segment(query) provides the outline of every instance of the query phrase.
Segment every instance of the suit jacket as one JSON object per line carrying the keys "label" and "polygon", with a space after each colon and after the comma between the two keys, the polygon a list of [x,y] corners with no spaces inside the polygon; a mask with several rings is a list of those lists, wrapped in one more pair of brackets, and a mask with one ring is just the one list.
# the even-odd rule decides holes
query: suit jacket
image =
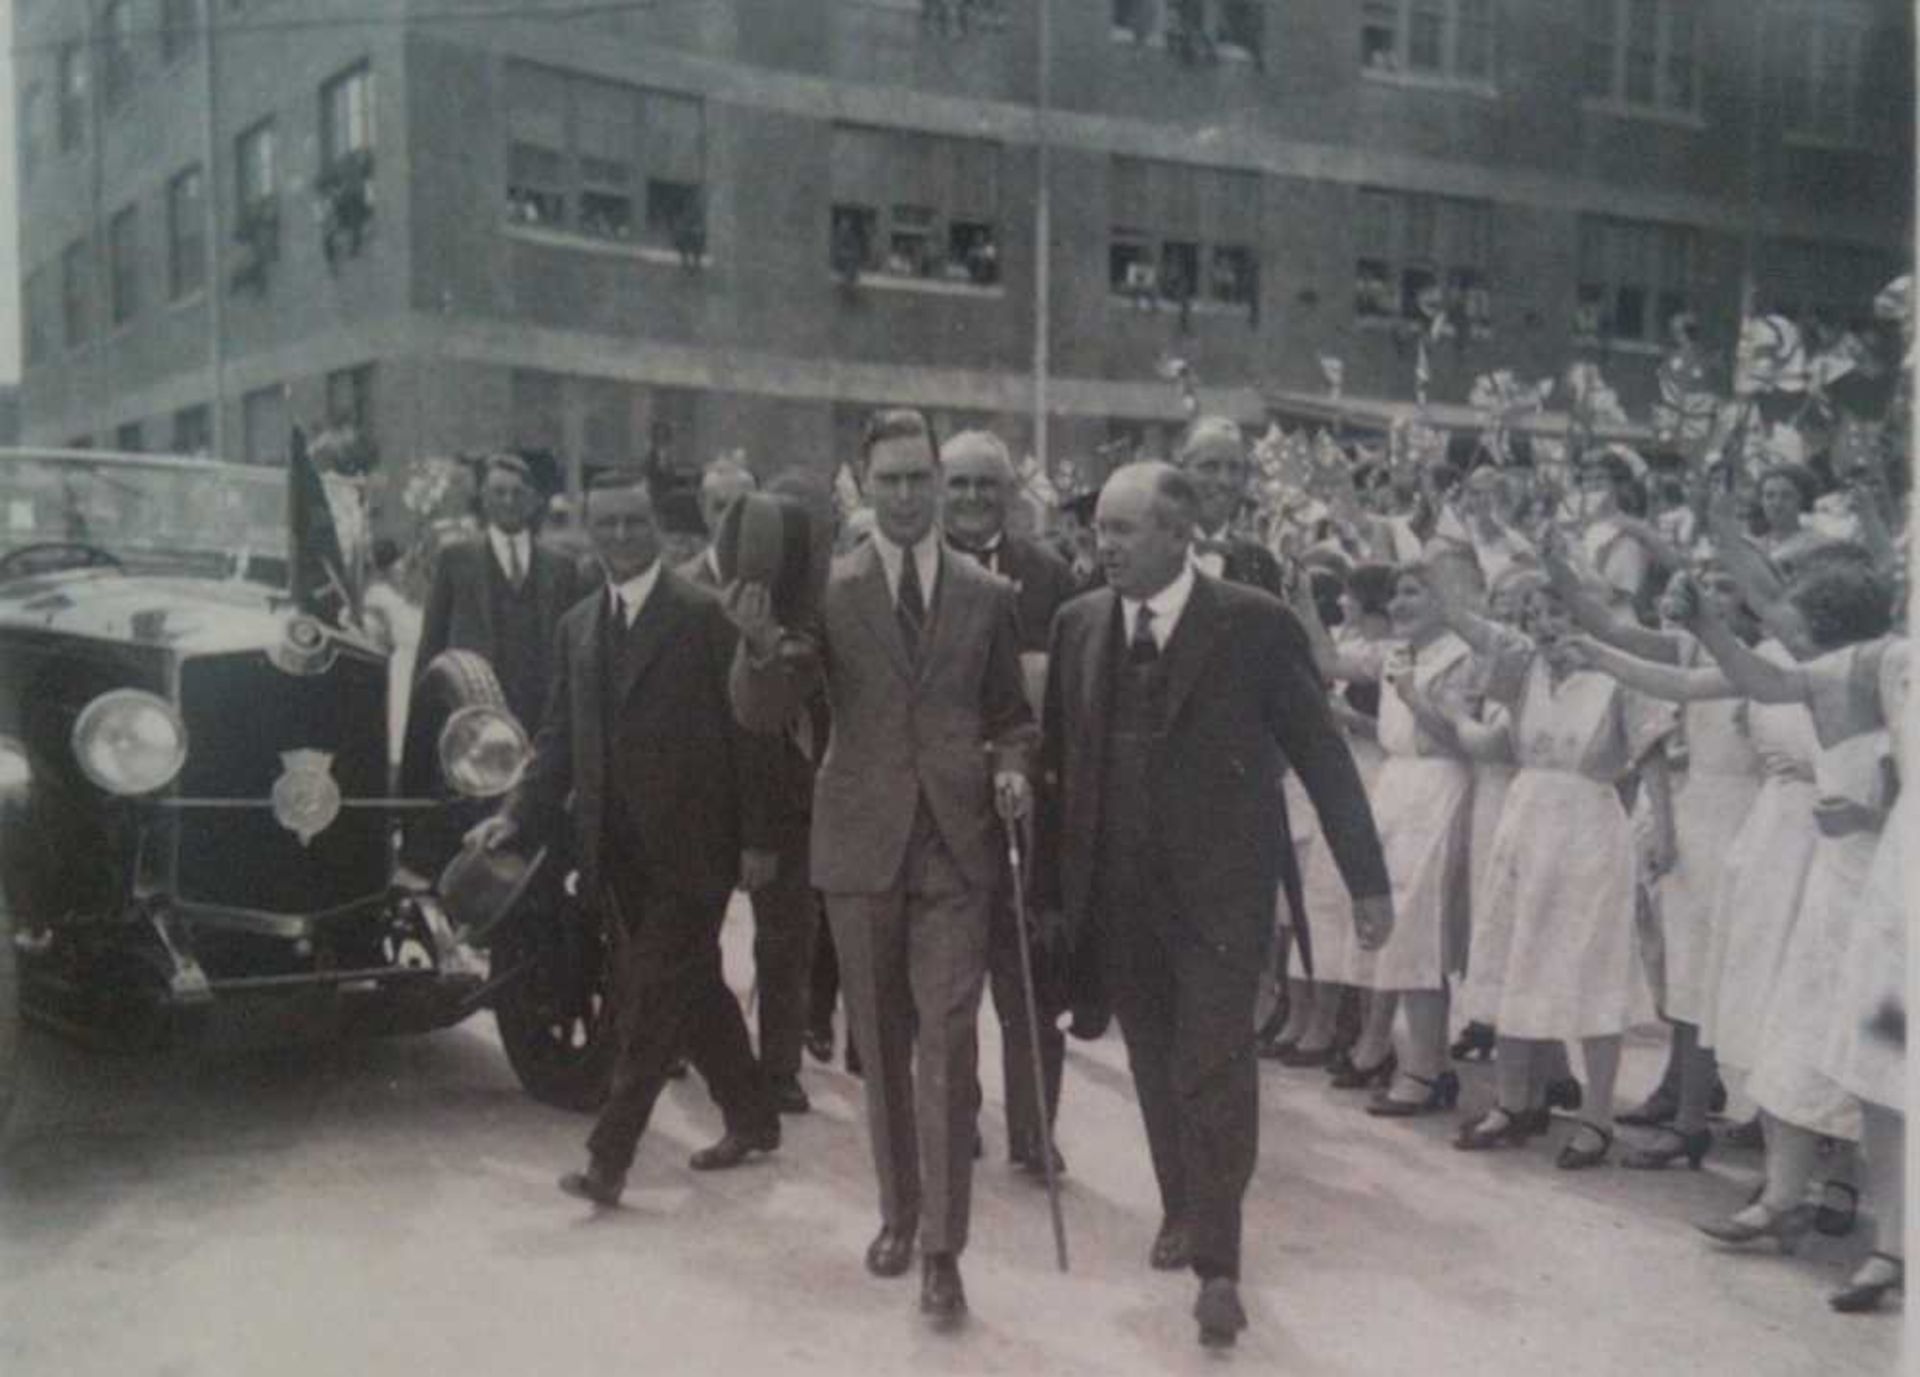
{"label": "suit jacket", "polygon": [[[416,664],[423,672],[437,654],[447,649],[469,649],[497,664],[503,656],[494,625],[492,590],[506,580],[485,535],[449,546],[438,554],[424,613]],[[528,577],[543,638],[550,637],[561,616],[589,591],[573,560],[542,547],[536,539],[531,544]],[[510,703],[530,731],[537,727],[543,704]],[[543,639],[538,651],[544,655],[549,643]]]}
{"label": "suit jacket", "polygon": [[[507,805],[507,815],[534,839],[551,837],[571,813],[576,857],[587,894],[600,893],[603,866],[638,865],[647,881],[693,897],[722,897],[737,883],[740,851],[777,845],[764,808],[771,742],[744,732],[735,723],[727,701],[727,676],[737,637],[714,596],[664,570],[631,630],[613,628],[628,637],[623,681],[607,683],[606,657],[611,598],[604,593],[581,601],[563,617],[557,635],[547,713],[535,741],[535,759]],[[632,836],[606,836],[608,780],[621,779]]]}
{"label": "suit jacket", "polygon": [[[1390,888],[1369,804],[1348,748],[1331,719],[1317,674],[1290,612],[1262,592],[1196,574],[1192,595],[1162,656],[1168,678],[1165,731],[1149,763],[1150,804],[1173,884],[1178,916],[1223,953],[1248,961],[1260,961],[1272,932],[1273,900],[1284,854],[1292,851],[1281,792],[1282,757],[1296,769],[1319,813],[1342,876],[1356,898],[1387,894]],[[1100,919],[1093,909],[1111,696],[1124,641],[1118,596],[1102,588],[1068,602],[1054,621],[1042,760],[1041,901],[1064,911],[1076,950],[1086,950]]]}
{"label": "suit jacket", "polygon": [[1080,590],[1069,565],[1038,542],[1006,534],[1002,539],[994,572],[1014,585],[1019,648],[1023,653],[1046,652],[1052,619],[1059,607]]}
{"label": "suit jacket", "polygon": [[811,858],[813,884],[826,893],[881,893],[893,887],[901,872],[917,809],[923,800],[955,862],[970,884],[990,889],[1002,874],[1004,851],[993,807],[993,773],[1001,769],[1027,770],[1036,732],[1021,680],[1012,588],[965,557],[945,549],[917,660],[910,655],[899,628],[879,553],[866,542],[835,561],[824,593],[820,626],[787,636],[777,654],[760,663],[742,647],[735,657],[732,687],[735,711],[749,728],[777,727],[824,684],[832,721],[831,737],[815,782]]}
{"label": "suit jacket", "polygon": [[1228,548],[1222,555],[1221,581],[1257,588],[1277,598],[1284,597],[1282,569],[1276,556],[1259,542],[1234,535],[1226,540]]}

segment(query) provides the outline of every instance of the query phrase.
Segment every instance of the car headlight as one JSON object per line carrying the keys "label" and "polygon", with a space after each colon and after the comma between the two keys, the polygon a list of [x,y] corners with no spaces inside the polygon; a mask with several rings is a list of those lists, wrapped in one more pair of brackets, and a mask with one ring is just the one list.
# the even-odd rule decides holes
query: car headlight
{"label": "car headlight", "polygon": [[533,753],[525,732],[517,720],[504,709],[476,704],[451,713],[440,734],[437,750],[443,775],[452,788],[468,798],[492,798],[510,791],[519,781]]}
{"label": "car headlight", "polygon": [[187,738],[184,725],[171,704],[151,693],[133,688],[108,691],[93,700],[82,710],[72,732],[72,746],[82,771],[96,786],[118,795],[141,795],[160,789],[176,778],[187,757]]}
{"label": "car headlight", "polygon": [[32,778],[31,764],[21,743],[10,737],[0,736],[0,802],[25,796],[30,789]]}

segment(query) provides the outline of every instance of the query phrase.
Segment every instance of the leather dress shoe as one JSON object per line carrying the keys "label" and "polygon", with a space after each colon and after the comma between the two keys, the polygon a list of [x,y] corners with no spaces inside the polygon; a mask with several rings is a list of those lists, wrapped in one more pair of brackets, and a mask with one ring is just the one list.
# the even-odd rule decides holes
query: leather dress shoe
{"label": "leather dress shoe", "polygon": [[597,1163],[590,1163],[586,1171],[567,1173],[560,1178],[558,1184],[563,1193],[605,1208],[617,1208],[625,1185],[625,1172],[616,1172]]}
{"label": "leather dress shoe", "polygon": [[1174,1271],[1187,1269],[1191,1262],[1191,1240],[1189,1230],[1184,1221],[1167,1217],[1163,1222],[1153,1242],[1149,1257],[1150,1264],[1155,1270]]}
{"label": "leather dress shoe", "polygon": [[781,1142],[781,1131],[777,1118],[768,1126],[753,1130],[729,1131],[715,1143],[694,1153],[689,1160],[689,1168],[698,1171],[724,1170],[740,1166],[752,1152],[769,1153],[778,1149]]}
{"label": "leather dress shoe", "polygon": [[770,1099],[779,1114],[795,1115],[809,1113],[811,1108],[810,1100],[796,1076],[773,1077],[769,1084]]}
{"label": "leather dress shoe", "polygon": [[865,1264],[869,1272],[877,1277],[892,1278],[904,1275],[910,1266],[914,1249],[915,1231],[912,1227],[900,1228],[884,1225],[866,1251]]}
{"label": "leather dress shoe", "polygon": [[1202,1346],[1211,1348],[1228,1347],[1235,1344],[1238,1333],[1247,1327],[1247,1318],[1239,1298],[1235,1281],[1225,1277],[1212,1277],[1203,1282],[1192,1313],[1198,1324],[1198,1338]]}
{"label": "leather dress shoe", "polygon": [[964,1289],[955,1256],[948,1253],[930,1254],[923,1258],[923,1282],[920,1303],[920,1310],[937,1324],[951,1324],[961,1319],[968,1312]]}

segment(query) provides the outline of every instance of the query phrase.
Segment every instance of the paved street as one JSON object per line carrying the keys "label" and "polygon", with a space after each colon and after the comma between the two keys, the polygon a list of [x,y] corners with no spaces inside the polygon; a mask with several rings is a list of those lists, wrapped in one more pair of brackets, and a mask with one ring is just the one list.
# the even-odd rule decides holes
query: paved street
{"label": "paved street", "polygon": [[[1192,1339],[1190,1278],[1150,1273],[1143,1260],[1158,1214],[1118,1038],[1071,1048],[1062,1130],[1073,1275],[1054,1272],[1043,1190],[1005,1165],[997,1076],[991,1071],[967,1278],[974,1318],[956,1337],[927,1333],[914,1311],[917,1281],[876,1282],[860,1266],[876,1218],[854,1080],[808,1066],[815,1113],[788,1121],[785,1149],[734,1173],[697,1178],[683,1160],[718,1131],[698,1079],[675,1085],[663,1101],[620,1212],[596,1218],[555,1192],[554,1176],[579,1162],[586,1121],[537,1106],[518,1091],[486,1021],[432,1037],[269,1056],[107,1061],[42,1043],[0,1180],[0,1371],[11,1377],[298,1373],[1162,1373],[1214,1369]],[[1900,1319],[1835,1317],[1822,1300],[1864,1244],[1818,1238],[1800,1258],[1715,1255],[1687,1222],[1737,1203],[1759,1162],[1752,1154],[1711,1158],[1705,1174],[1555,1173],[1548,1152],[1465,1156],[1446,1147],[1452,1117],[1398,1125],[1371,1119],[1314,1073],[1264,1068],[1261,1164],[1249,1208],[1247,1275],[1252,1327],[1229,1362],[1247,1372],[1322,1373],[1879,1373],[1895,1371]],[[1650,1048],[1631,1053],[1623,1093],[1638,1095],[1656,1071]],[[741,974],[742,924],[729,924],[729,969]],[[1486,1071],[1469,1076],[1470,1104],[1490,1094]],[[998,1064],[990,1017],[984,1064]]]}

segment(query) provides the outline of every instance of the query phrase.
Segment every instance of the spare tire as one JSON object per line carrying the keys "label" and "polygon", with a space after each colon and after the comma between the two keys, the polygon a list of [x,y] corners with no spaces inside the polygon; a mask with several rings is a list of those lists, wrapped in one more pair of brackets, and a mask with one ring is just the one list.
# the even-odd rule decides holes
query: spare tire
{"label": "spare tire", "polygon": [[440,808],[407,810],[404,814],[402,860],[412,870],[427,877],[437,875],[458,850],[465,832],[498,806],[491,800],[467,799],[456,794],[444,781],[438,757],[439,737],[450,716],[462,709],[479,705],[510,712],[498,680],[487,658],[474,651],[451,648],[438,654],[417,677],[409,700],[399,784],[401,796],[408,799],[436,798],[446,801]]}

